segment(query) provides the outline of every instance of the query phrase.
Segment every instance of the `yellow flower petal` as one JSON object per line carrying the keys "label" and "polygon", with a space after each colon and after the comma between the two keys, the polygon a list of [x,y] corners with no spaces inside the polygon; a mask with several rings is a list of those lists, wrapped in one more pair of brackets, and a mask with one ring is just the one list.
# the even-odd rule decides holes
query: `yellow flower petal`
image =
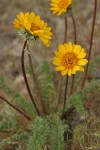
{"label": "yellow flower petal", "polygon": [[76,56],[79,58],[84,58],[86,55],[85,51],[83,50],[85,49],[81,49],[80,53]]}
{"label": "yellow flower petal", "polygon": [[63,66],[59,66],[61,67],[56,67],[55,70],[57,71],[61,71],[65,69]]}
{"label": "yellow flower petal", "polygon": [[68,46],[67,52],[71,53],[72,51],[72,43],[70,42],[69,41]]}
{"label": "yellow flower petal", "polygon": [[65,70],[64,70],[61,72],[62,76],[66,75],[68,71],[66,68]]}
{"label": "yellow flower petal", "polygon": [[[64,77],[65,74],[68,74],[68,76],[71,76],[71,74],[76,74],[76,71],[84,71],[84,68],[82,66],[86,65],[88,61],[86,59],[82,59],[84,58],[86,54],[84,49],[80,47],[82,46],[73,44],[71,42],[67,44],[68,43],[66,43],[58,45],[58,50],[56,51],[55,52],[56,57],[53,58],[53,64],[57,66],[56,69],[56,71],[61,71],[61,73]],[[75,51],[76,49],[77,51],[76,53]],[[77,56],[76,54],[77,53]]]}
{"label": "yellow flower petal", "polygon": [[86,53],[80,53],[76,56],[79,58],[84,58],[86,55]]}
{"label": "yellow flower petal", "polygon": [[[51,43],[50,41],[52,34],[51,29],[52,28],[48,27],[48,24],[44,22],[44,21],[40,19],[40,16],[37,16],[34,12],[30,13],[28,13],[28,12],[24,14],[25,13],[21,12],[17,15],[17,19],[15,19],[14,23],[13,21],[14,27],[15,28],[19,29],[23,27],[28,32],[31,39],[32,39],[31,36],[33,36],[36,40],[36,38],[40,38],[40,39],[44,45],[47,45],[45,46],[49,47]],[[29,37],[28,38],[29,40]]]}
{"label": "yellow flower petal", "polygon": [[67,10],[72,3],[72,0],[51,0],[50,7],[51,5],[50,10],[54,11],[53,12],[54,15],[56,12],[59,17],[62,13],[67,12]]}
{"label": "yellow flower petal", "polygon": [[64,53],[62,54],[66,53],[66,49],[64,45],[62,44],[61,44],[57,47],[59,48],[59,52]]}
{"label": "yellow flower petal", "polygon": [[68,71],[68,76],[71,76],[72,72],[72,70],[70,68]]}
{"label": "yellow flower petal", "polygon": [[82,65],[82,66],[87,64],[89,62],[85,59],[81,59],[78,61],[78,65]]}
{"label": "yellow flower petal", "polygon": [[84,70],[84,68],[80,66],[79,68],[81,69],[79,70],[83,72]]}
{"label": "yellow flower petal", "polygon": [[69,44],[65,43],[64,44],[66,51],[68,50],[68,45]]}
{"label": "yellow flower petal", "polygon": [[55,55],[60,58],[62,58],[62,53],[60,53],[56,51],[55,50]]}
{"label": "yellow flower petal", "polygon": [[74,67],[72,70],[72,74],[76,74],[77,69]]}
{"label": "yellow flower petal", "polygon": [[81,50],[81,46],[79,45],[75,45],[74,43],[73,47],[73,51],[77,56],[79,54]]}

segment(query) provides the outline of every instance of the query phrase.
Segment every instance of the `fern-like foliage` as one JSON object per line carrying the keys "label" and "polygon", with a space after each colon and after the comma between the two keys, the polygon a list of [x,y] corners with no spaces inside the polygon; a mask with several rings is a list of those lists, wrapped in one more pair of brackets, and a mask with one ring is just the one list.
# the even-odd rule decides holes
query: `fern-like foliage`
{"label": "fern-like foliage", "polygon": [[84,94],[81,92],[83,91],[79,91],[79,92],[71,96],[68,100],[68,102],[66,108],[68,110],[72,108],[75,108],[77,112],[81,115],[83,115],[85,113],[84,102]]}
{"label": "fern-like foliage", "polygon": [[29,139],[28,144],[27,150],[34,150],[32,149],[37,150],[43,150],[43,148],[44,148],[49,136],[49,133],[50,129],[48,121],[46,119],[39,117],[37,117],[34,121],[34,123],[29,126],[29,128],[31,132]]}
{"label": "fern-like foliage", "polygon": [[12,113],[12,109],[9,108],[8,105],[4,105],[4,109],[1,111],[0,116],[0,131],[11,132],[9,131],[13,132],[17,131],[19,127],[19,124],[15,118],[15,113]]}
{"label": "fern-like foliage", "polygon": [[30,133],[28,145],[27,150],[47,150],[48,147],[51,150],[64,150],[65,145],[64,136],[65,131],[67,132],[69,129],[68,125],[60,119],[57,115],[56,115],[51,116],[53,117],[49,116],[45,118],[37,117],[33,123],[29,126],[29,130],[31,131]]}
{"label": "fern-like foliage", "polygon": [[[5,146],[5,145],[9,145],[11,143],[15,142],[19,142],[20,144],[20,142],[24,143],[24,146],[26,141],[27,141],[28,133],[24,131],[20,131],[20,132],[15,133],[9,137],[6,138],[1,141],[0,142],[0,148],[6,147]],[[3,150],[3,149],[2,148],[2,150]]]}
{"label": "fern-like foliage", "polygon": [[[89,72],[90,73],[95,71],[95,68],[99,68],[100,60],[100,56],[95,57],[93,60],[90,61]],[[94,78],[95,78],[95,77],[94,76]]]}
{"label": "fern-like foliage", "polygon": [[45,105],[47,109],[48,114],[49,113],[52,112],[52,111],[56,104],[56,91],[54,85],[52,75],[52,71],[51,73],[50,67],[47,61],[44,61],[40,69],[36,71],[38,72],[38,78],[39,84],[42,94]]}
{"label": "fern-like foliage", "polygon": [[34,119],[35,113],[34,108],[33,107],[31,103],[30,103],[22,97],[19,93],[12,89],[14,88],[12,87],[10,81],[6,81],[4,78],[5,77],[0,77],[0,89],[4,91],[5,91],[6,94],[12,99],[13,99],[13,103],[15,103],[20,107],[26,111],[27,113],[31,114],[31,115]]}
{"label": "fern-like foliage", "polygon": [[[9,132],[11,131],[12,132],[12,131],[16,131],[18,129],[18,122],[15,119],[12,118],[12,119],[4,118],[3,121],[1,121],[1,123],[0,123],[0,131],[6,131],[6,132],[9,131]],[[13,119],[13,120],[12,119]]]}
{"label": "fern-like foliage", "polygon": [[99,93],[100,89],[100,79],[98,80],[93,80],[89,83],[88,87],[85,87],[84,94],[85,96],[87,93],[91,93],[95,91],[96,90],[98,90]]}
{"label": "fern-like foliage", "polygon": [[25,110],[25,112],[29,113],[34,119],[35,116],[35,110],[32,104],[31,105],[31,101],[30,103],[25,100],[19,93],[15,93],[13,97],[14,97],[16,104],[18,104],[21,108]]}
{"label": "fern-like foliage", "polygon": [[64,137],[64,133],[67,129],[68,131],[68,126],[66,125],[65,124],[58,116],[57,118],[53,120],[51,127],[50,136],[51,150],[64,150],[65,144]]}

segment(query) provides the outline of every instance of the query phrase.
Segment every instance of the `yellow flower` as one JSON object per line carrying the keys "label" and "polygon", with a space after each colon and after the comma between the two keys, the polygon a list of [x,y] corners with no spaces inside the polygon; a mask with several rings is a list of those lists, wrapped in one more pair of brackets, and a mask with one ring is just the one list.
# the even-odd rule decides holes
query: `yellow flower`
{"label": "yellow flower", "polygon": [[55,14],[57,13],[59,17],[62,13],[66,12],[67,12],[67,11],[69,7],[72,3],[72,0],[51,0],[51,4],[50,4],[51,6],[50,10],[52,10],[54,15]]}
{"label": "yellow flower", "polygon": [[17,15],[17,19],[14,20],[13,25],[14,23],[14,28],[18,29],[19,30],[20,30],[24,28],[29,34],[30,35],[34,36],[36,38],[40,38],[43,43],[47,46],[49,47],[50,45],[50,41],[52,34],[51,29],[52,28],[48,27],[47,23],[46,23],[40,19],[40,16],[37,16],[34,12],[30,13],[25,13],[25,14],[22,12],[21,12]]}
{"label": "yellow flower", "polygon": [[76,74],[76,71],[84,71],[84,68],[82,66],[86,65],[89,62],[85,59],[84,58],[86,55],[85,50],[79,45],[72,44],[70,41],[67,45],[67,43],[61,44],[58,46],[58,51],[55,51],[56,58],[55,56],[53,59],[53,64],[57,66],[55,69],[57,71],[61,71],[62,76],[65,76],[63,75],[68,74],[68,76],[71,76],[71,74]]}

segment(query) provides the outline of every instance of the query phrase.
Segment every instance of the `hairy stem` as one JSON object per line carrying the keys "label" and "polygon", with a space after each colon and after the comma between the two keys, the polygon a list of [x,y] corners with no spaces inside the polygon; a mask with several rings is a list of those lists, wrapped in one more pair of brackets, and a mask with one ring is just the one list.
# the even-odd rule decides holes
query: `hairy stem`
{"label": "hairy stem", "polygon": [[24,59],[25,49],[27,45],[27,41],[26,40],[23,46],[21,58],[21,62],[23,75],[26,86],[28,92],[34,107],[35,107],[37,113],[40,117],[40,113],[37,107],[34,99],[31,93],[31,92],[28,82],[25,70]]}
{"label": "hairy stem", "polygon": [[33,66],[31,57],[29,47],[27,43],[27,49],[29,53],[28,54],[30,67],[31,68],[33,81],[35,85],[37,93],[37,96],[39,100],[44,114],[46,114],[46,111],[42,98],[39,87],[38,86],[35,74]]}
{"label": "hairy stem", "polygon": [[92,24],[92,28],[90,38],[90,44],[88,56],[88,63],[86,67],[86,68],[83,79],[81,87],[81,89],[83,89],[86,79],[88,71],[89,64],[91,56],[92,47],[93,43],[94,29],[96,17],[97,7],[97,0],[95,0],[94,7],[93,19]]}
{"label": "hairy stem", "polygon": [[0,99],[5,102],[11,107],[14,109],[26,118],[31,121],[31,118],[21,110],[15,106],[11,103],[1,96],[0,95]]}
{"label": "hairy stem", "polygon": [[[77,37],[76,26],[75,20],[72,14],[71,16],[72,20],[74,29],[74,43],[75,45],[77,41]],[[73,92],[75,79],[75,75],[72,75],[72,80],[71,87],[71,91],[70,93],[72,96]]]}
{"label": "hairy stem", "polygon": [[[60,78],[58,92],[58,105],[61,101],[60,97],[61,95],[61,91],[62,85],[63,77],[60,73]],[[65,44],[67,41],[67,16],[65,16],[65,29],[64,42]]]}

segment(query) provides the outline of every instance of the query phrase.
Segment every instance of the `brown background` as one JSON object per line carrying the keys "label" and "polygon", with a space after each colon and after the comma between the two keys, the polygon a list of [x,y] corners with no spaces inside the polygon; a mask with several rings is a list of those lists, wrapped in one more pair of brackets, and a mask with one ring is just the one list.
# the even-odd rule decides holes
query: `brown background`
{"label": "brown background", "polygon": [[[57,47],[57,44],[63,42],[64,32],[64,18],[58,17],[57,15],[53,15],[49,10],[49,0],[0,0],[0,75],[3,75],[8,78],[13,79],[15,80],[21,73],[20,59],[21,51],[23,44],[23,40],[22,40],[18,37],[14,28],[13,27],[12,23],[16,16],[20,11],[27,12],[35,11],[38,15],[40,15],[42,19],[43,19],[52,27],[53,33],[52,44],[50,48],[46,48],[42,43],[37,44],[31,43],[31,47],[33,60],[34,63],[39,63],[43,60],[46,59],[51,63],[53,52]],[[74,5],[74,11],[73,9],[75,19],[76,21],[77,29],[77,33],[78,43],[81,44],[88,52],[89,44],[89,38],[91,30],[92,17],[93,13],[93,6],[94,0],[78,0],[77,4]],[[99,54],[100,57],[100,24],[100,1],[98,1],[98,8],[96,22],[95,28],[94,41],[92,55],[92,59],[96,58]],[[73,33],[73,28],[72,21],[70,17],[68,17],[68,41],[73,41],[74,36]],[[99,76],[100,78],[100,72],[98,66],[93,73],[93,76]],[[26,60],[27,62],[27,57]]]}

